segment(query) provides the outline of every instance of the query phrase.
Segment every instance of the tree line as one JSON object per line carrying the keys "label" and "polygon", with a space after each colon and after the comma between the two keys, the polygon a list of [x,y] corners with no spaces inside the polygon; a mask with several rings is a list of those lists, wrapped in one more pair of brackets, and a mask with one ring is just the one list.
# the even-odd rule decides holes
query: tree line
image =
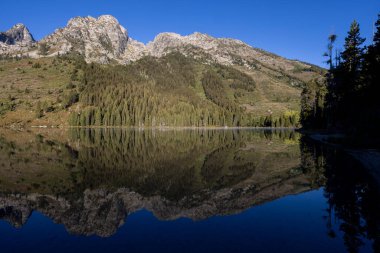
{"label": "tree line", "polygon": [[365,133],[377,134],[376,133],[380,126],[380,101],[378,97],[380,93],[380,13],[378,19],[375,25],[376,30],[374,34],[373,43],[368,46],[364,46],[365,39],[360,34],[360,25],[355,21],[351,24],[350,29],[345,39],[344,49],[341,53],[336,49],[335,44],[337,37],[336,35],[329,35],[326,55],[329,69],[325,79],[316,79],[307,84],[302,93],[301,106],[301,119],[302,125],[306,128],[338,130],[357,135],[361,135]]}

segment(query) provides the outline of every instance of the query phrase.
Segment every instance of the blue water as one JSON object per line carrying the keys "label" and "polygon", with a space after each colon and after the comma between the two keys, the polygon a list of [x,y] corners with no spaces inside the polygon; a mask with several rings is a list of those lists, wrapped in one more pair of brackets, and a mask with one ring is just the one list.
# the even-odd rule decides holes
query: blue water
{"label": "blue water", "polygon": [[[0,134],[0,253],[17,252],[41,253],[62,252],[96,253],[101,252],[181,252],[224,252],[233,253],[258,252],[293,253],[380,252],[380,185],[360,163],[342,150],[317,144],[293,131],[248,130],[240,131],[149,131],[73,129],[68,142],[61,142],[47,136],[31,134],[27,141],[19,143]],[[156,217],[170,217],[171,220],[161,220]],[[196,222],[188,217],[196,217]]]}
{"label": "blue water", "polygon": [[[128,216],[125,223],[114,236],[108,238],[76,236],[70,235],[65,229],[63,225],[55,224],[47,217],[35,211],[26,224],[19,230],[4,221],[0,221],[0,238],[1,252],[142,252],[325,252],[345,252],[346,249],[342,239],[342,234],[338,234],[335,238],[329,237],[326,227],[326,214],[327,204],[322,189],[293,196],[288,196],[272,202],[251,208],[239,214],[214,217],[201,221],[193,221],[189,219],[180,219],[172,221],[161,221],[157,219],[148,211],[142,210]],[[371,244],[364,239],[365,243],[360,252],[371,252]],[[340,222],[336,221],[333,225],[335,230],[339,231]]]}

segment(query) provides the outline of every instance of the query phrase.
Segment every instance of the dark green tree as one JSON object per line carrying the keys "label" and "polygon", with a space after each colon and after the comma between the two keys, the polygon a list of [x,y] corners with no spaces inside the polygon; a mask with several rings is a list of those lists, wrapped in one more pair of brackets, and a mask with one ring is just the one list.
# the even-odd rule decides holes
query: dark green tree
{"label": "dark green tree", "polygon": [[332,68],[327,75],[326,79],[327,81],[328,93],[326,97],[326,104],[325,108],[327,112],[324,117],[328,127],[339,128],[354,128],[354,123],[355,116],[359,114],[361,109],[359,91],[362,86],[362,73],[364,50],[366,49],[362,46],[365,41],[365,39],[361,37],[359,24],[355,21],[351,25],[347,36],[345,39],[344,49],[339,58],[343,59],[339,65]]}
{"label": "dark green tree", "polygon": [[361,69],[364,52],[365,48],[362,45],[366,39],[361,37],[360,32],[360,27],[356,20],[351,25],[348,35],[345,39],[344,50],[341,55],[343,60],[342,64],[344,69],[347,74],[353,75],[357,75]]}
{"label": "dark green tree", "polygon": [[329,58],[328,59],[326,62],[329,66],[331,71],[332,68],[333,70],[333,55],[334,43],[336,42],[337,36],[338,35],[332,34],[328,37],[328,40],[327,51],[324,55],[324,56]]}
{"label": "dark green tree", "polygon": [[380,67],[380,15],[379,13],[377,22],[375,23],[376,31],[373,40],[373,44],[368,47],[368,51],[365,57],[365,64],[364,68],[365,82],[368,88],[368,94],[372,99],[377,98],[377,94],[380,89],[380,75],[379,71]]}

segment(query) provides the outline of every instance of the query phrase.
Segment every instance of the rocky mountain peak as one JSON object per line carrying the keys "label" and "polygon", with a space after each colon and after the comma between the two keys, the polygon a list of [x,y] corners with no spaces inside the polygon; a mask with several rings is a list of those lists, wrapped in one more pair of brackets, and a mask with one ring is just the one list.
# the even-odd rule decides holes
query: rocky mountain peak
{"label": "rocky mountain peak", "polygon": [[90,16],[84,17],[75,17],[69,20],[66,27],[76,27],[96,25],[101,26],[120,26],[120,24],[116,18],[110,15],[102,15],[101,17],[95,18]]}
{"label": "rocky mountain peak", "polygon": [[73,50],[83,54],[88,62],[92,62],[107,63],[111,60],[121,60],[122,56],[126,51],[128,40],[129,40],[127,30],[119,24],[118,20],[114,17],[109,15],[103,15],[98,18],[88,17],[75,17],[69,21],[66,27],[57,30],[51,35],[43,39],[43,42],[48,44],[51,48],[49,53],[54,54],[59,53],[63,54]]}
{"label": "rocky mountain peak", "polygon": [[215,38],[207,34],[202,33],[198,32],[196,32],[194,33],[187,36],[187,37],[192,40],[211,40],[215,39]]}
{"label": "rocky mountain peak", "polygon": [[178,51],[186,55],[190,55],[194,56],[201,51],[209,55],[212,59],[212,60],[222,64],[233,64],[234,58],[235,56],[231,53],[237,48],[241,48],[246,51],[251,51],[255,49],[242,42],[237,40],[229,39],[216,38],[209,35],[198,32],[184,36],[174,33],[162,33],[156,36],[154,40],[147,45],[147,49],[152,56],[160,57],[166,54],[174,51]]}
{"label": "rocky mountain peak", "polygon": [[0,34],[0,42],[2,42],[8,45],[30,45],[34,43],[35,41],[32,35],[24,24],[19,23],[19,24],[14,25],[12,28],[5,32],[1,33]]}
{"label": "rocky mountain peak", "polygon": [[9,30],[16,29],[23,29],[27,27],[24,25],[25,24],[19,23],[15,25]]}
{"label": "rocky mountain peak", "polygon": [[75,27],[84,26],[91,22],[95,22],[96,20],[96,19],[90,16],[86,17],[79,17],[79,16],[70,19],[67,24],[67,27]]}
{"label": "rocky mountain peak", "polygon": [[155,38],[153,41],[156,41],[168,39],[172,40],[175,39],[180,39],[178,40],[182,39],[182,36],[179,34],[171,32],[162,32],[164,33],[159,33]]}
{"label": "rocky mountain peak", "polygon": [[99,22],[110,23],[119,24],[119,22],[114,16],[110,15],[103,15],[99,17],[98,20]]}
{"label": "rocky mountain peak", "polygon": [[147,44],[147,49],[149,52],[151,54],[158,57],[162,55],[163,55],[167,48],[176,47],[177,47],[183,44],[183,37],[180,35],[176,33],[164,32],[166,33],[161,33],[156,36],[155,39]]}

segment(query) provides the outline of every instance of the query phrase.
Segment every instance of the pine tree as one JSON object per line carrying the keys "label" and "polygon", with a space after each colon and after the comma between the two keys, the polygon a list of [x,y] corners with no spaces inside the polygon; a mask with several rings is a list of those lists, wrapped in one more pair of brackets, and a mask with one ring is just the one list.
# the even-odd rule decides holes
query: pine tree
{"label": "pine tree", "polygon": [[360,28],[358,23],[355,20],[351,25],[347,36],[345,39],[344,50],[341,55],[342,63],[338,66],[329,72],[328,79],[328,85],[329,93],[327,97],[328,125],[335,126],[339,125],[354,128],[354,122],[353,118],[360,113],[360,107],[361,103],[358,94],[363,85],[361,75],[362,75],[364,52],[365,49],[362,45],[366,40],[360,36]]}
{"label": "pine tree", "polygon": [[373,40],[373,44],[369,46],[364,61],[363,74],[363,90],[361,93],[363,106],[367,112],[361,120],[365,128],[364,131],[369,132],[376,133],[380,126],[380,101],[378,97],[380,90],[380,72],[379,74],[380,66],[380,15],[379,13],[377,22],[375,23],[376,31]]}
{"label": "pine tree", "polygon": [[364,68],[365,82],[368,87],[367,91],[369,96],[372,98],[377,97],[379,91],[380,93],[380,75],[379,71],[380,67],[380,15],[379,13],[377,22],[375,23],[376,31],[374,35],[373,41],[373,45],[369,46],[368,51],[365,57],[365,66]]}
{"label": "pine tree", "polygon": [[333,68],[333,54],[334,44],[337,38],[337,35],[333,34],[332,34],[328,37],[328,42],[327,49],[328,51],[323,55],[329,59],[325,62],[329,65],[331,71]]}
{"label": "pine tree", "polygon": [[349,33],[348,31],[348,35],[345,39],[345,43],[344,47],[345,49],[342,53],[343,65],[345,69],[348,73],[352,73],[356,72],[360,69],[363,57],[364,49],[361,45],[365,42],[365,38],[360,37],[360,29],[359,25],[356,20],[351,25]]}
{"label": "pine tree", "polygon": [[373,39],[374,47],[378,49],[380,48],[380,13],[378,16],[378,19],[376,23],[375,24],[376,29],[377,29],[376,31]]}

